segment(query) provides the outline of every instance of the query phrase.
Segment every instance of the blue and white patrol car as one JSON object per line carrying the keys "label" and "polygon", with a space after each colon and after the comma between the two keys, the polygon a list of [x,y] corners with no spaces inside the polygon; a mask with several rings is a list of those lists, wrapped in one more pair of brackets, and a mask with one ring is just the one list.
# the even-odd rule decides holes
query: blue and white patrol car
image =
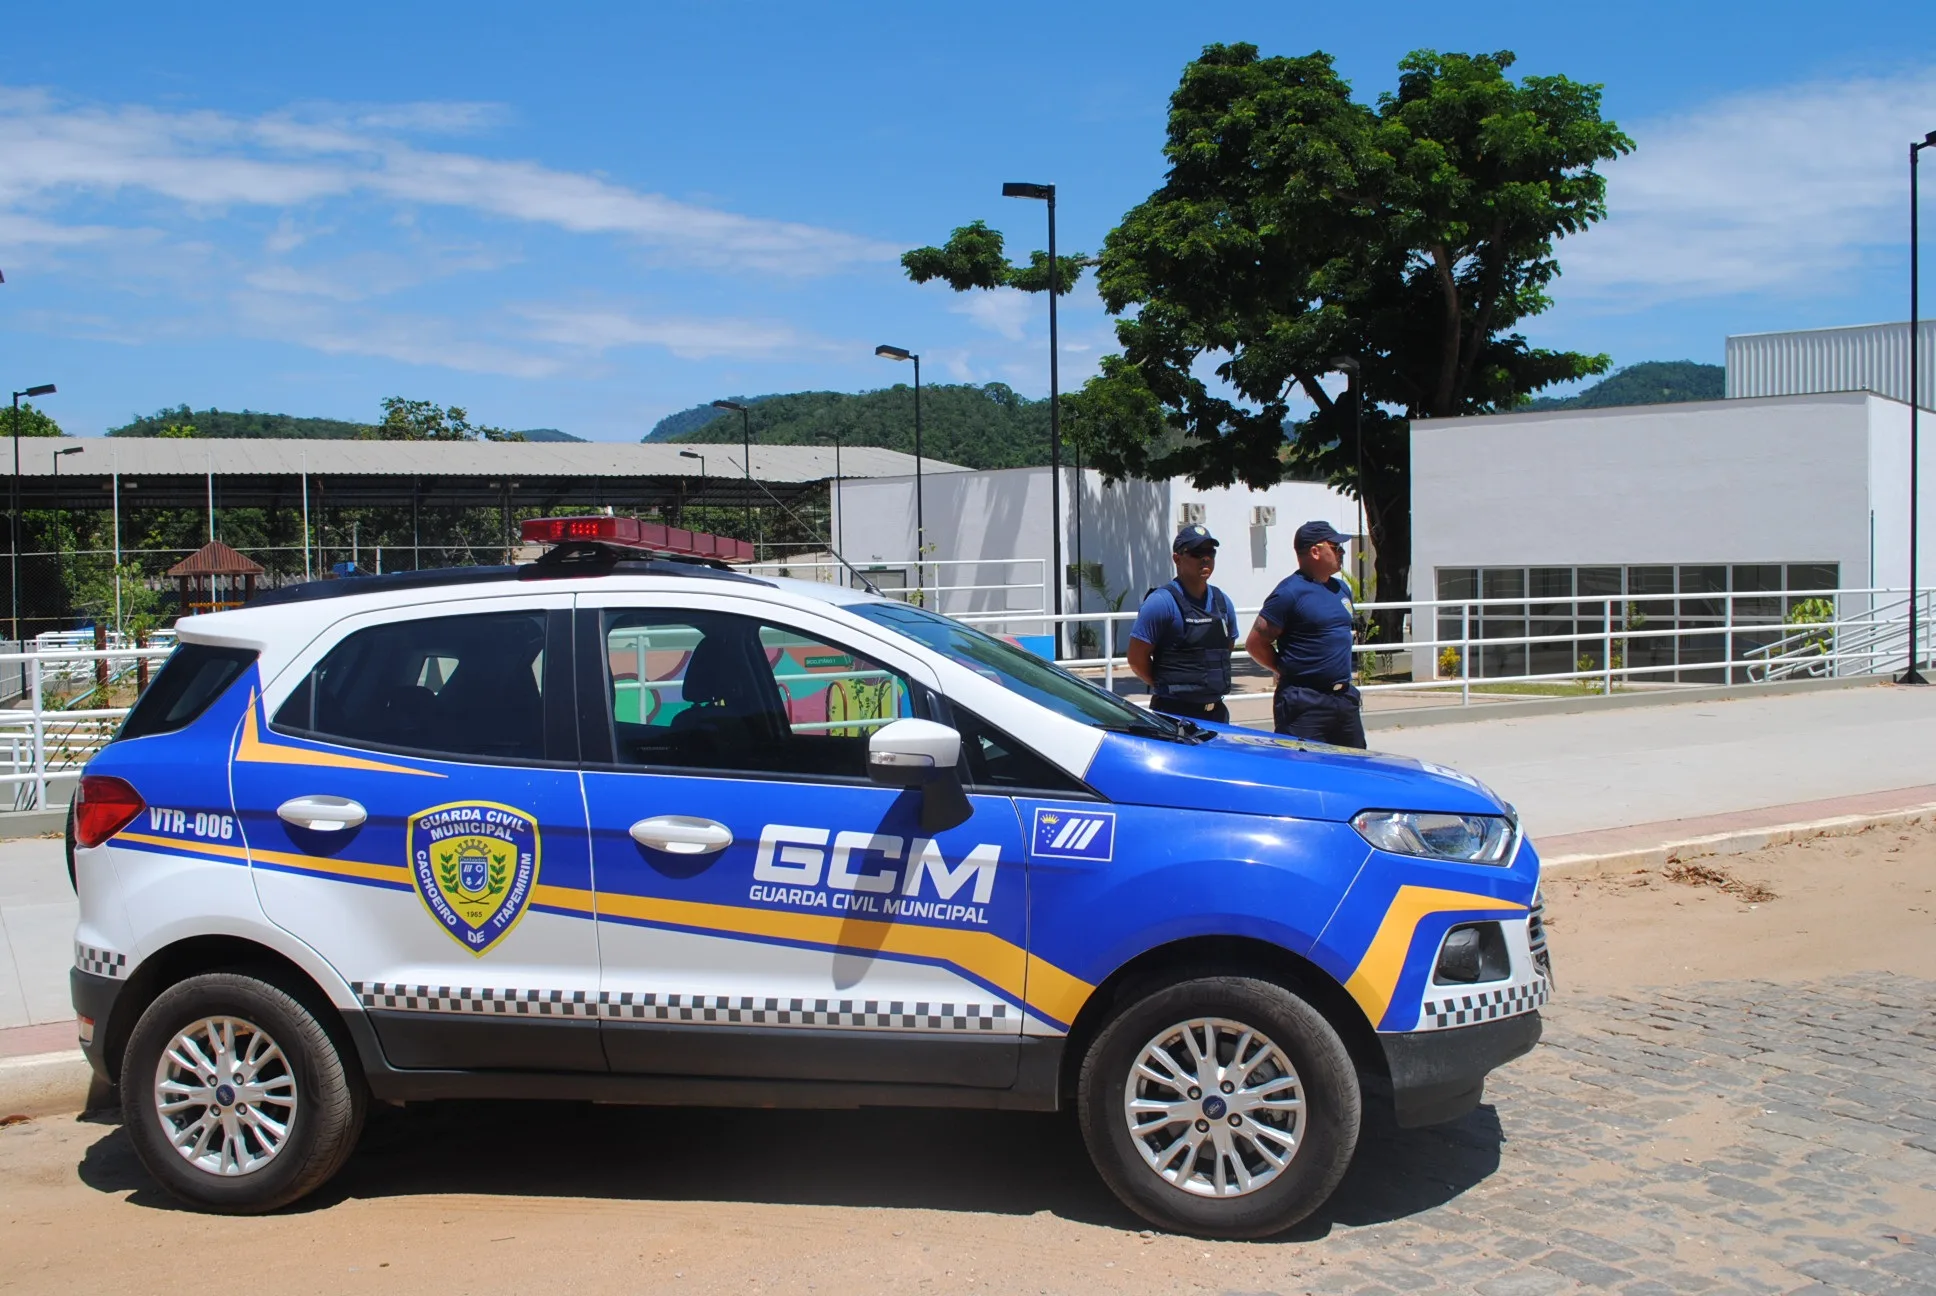
{"label": "blue and white patrol car", "polygon": [[466,1097],[813,1107],[909,1105],[1076,1111],[1098,1171],[1128,1205],[1155,1223],[1208,1236],[1257,1236],[1285,1228],[1321,1204],[1347,1170],[1369,1094],[1410,1126],[1452,1119],[1476,1105],[1488,1071],[1533,1047],[1550,981],[1537,902],[1539,863],[1510,809],[1476,781],[1441,767],[1151,715],[997,638],[904,602],[574,542],[529,565],[347,579],[275,591],[243,609],[184,619],[179,648],[83,779],[72,830],[80,910],[72,988],[88,1058],[121,1092],[127,1128],[146,1167],[173,1193],[208,1210],[269,1211],[316,1189],[350,1157],[368,1103]]}

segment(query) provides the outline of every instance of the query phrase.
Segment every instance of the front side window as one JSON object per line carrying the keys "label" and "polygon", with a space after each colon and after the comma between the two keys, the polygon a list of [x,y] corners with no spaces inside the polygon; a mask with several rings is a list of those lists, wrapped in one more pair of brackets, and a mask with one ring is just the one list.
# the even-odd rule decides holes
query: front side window
{"label": "front side window", "polygon": [[334,647],[279,708],[271,726],[280,731],[347,744],[487,760],[538,760],[544,758],[544,669],[546,614],[540,610],[426,618],[377,626],[354,632]]}
{"label": "front side window", "polygon": [[1123,700],[1018,647],[952,619],[910,605],[886,602],[848,605],[848,611],[912,639],[951,660],[1067,718],[1102,729],[1166,738],[1174,737],[1179,729],[1171,722]]}
{"label": "front side window", "polygon": [[641,611],[607,610],[600,615],[615,761],[619,766],[865,778],[868,736],[891,720],[913,715],[911,691],[905,678],[862,654],[790,628],[724,613],[661,610]]}

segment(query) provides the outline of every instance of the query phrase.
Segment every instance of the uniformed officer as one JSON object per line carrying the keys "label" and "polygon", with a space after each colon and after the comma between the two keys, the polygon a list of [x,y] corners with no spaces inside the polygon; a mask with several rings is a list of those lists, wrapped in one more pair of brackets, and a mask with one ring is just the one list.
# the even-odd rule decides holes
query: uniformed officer
{"label": "uniformed officer", "polygon": [[1347,538],[1323,520],[1301,525],[1293,537],[1299,569],[1278,584],[1264,604],[1245,642],[1250,656],[1276,677],[1273,705],[1275,732],[1347,747],[1366,748],[1359,692],[1353,682],[1353,600],[1349,585],[1340,578]]}
{"label": "uniformed officer", "polygon": [[1231,657],[1239,630],[1234,607],[1227,595],[1209,584],[1219,543],[1203,525],[1184,526],[1173,540],[1174,579],[1146,595],[1131,630],[1127,657],[1131,671],[1152,690],[1151,709],[1169,715],[1227,723],[1230,716],[1223,700],[1232,685]]}

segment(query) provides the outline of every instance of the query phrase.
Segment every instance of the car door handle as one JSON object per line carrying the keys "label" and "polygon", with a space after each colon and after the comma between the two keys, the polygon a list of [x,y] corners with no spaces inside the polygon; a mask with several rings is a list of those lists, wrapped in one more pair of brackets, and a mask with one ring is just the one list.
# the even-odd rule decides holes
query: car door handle
{"label": "car door handle", "polygon": [[361,804],[345,798],[325,795],[312,795],[292,799],[281,804],[277,809],[277,817],[294,826],[321,832],[336,832],[358,827],[367,820],[367,812]]}
{"label": "car door handle", "polygon": [[629,830],[631,837],[641,845],[673,854],[690,856],[714,853],[728,846],[733,839],[733,832],[724,825],[710,820],[686,816],[667,815],[653,817],[636,822]]}

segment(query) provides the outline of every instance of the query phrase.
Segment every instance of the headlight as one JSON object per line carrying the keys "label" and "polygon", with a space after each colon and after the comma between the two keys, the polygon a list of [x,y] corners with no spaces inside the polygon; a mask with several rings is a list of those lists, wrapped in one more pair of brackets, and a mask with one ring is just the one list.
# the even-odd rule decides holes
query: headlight
{"label": "headlight", "polygon": [[1464,862],[1497,865],[1507,864],[1517,832],[1514,820],[1503,816],[1473,815],[1438,812],[1364,811],[1353,818],[1352,825],[1374,848],[1398,854]]}

